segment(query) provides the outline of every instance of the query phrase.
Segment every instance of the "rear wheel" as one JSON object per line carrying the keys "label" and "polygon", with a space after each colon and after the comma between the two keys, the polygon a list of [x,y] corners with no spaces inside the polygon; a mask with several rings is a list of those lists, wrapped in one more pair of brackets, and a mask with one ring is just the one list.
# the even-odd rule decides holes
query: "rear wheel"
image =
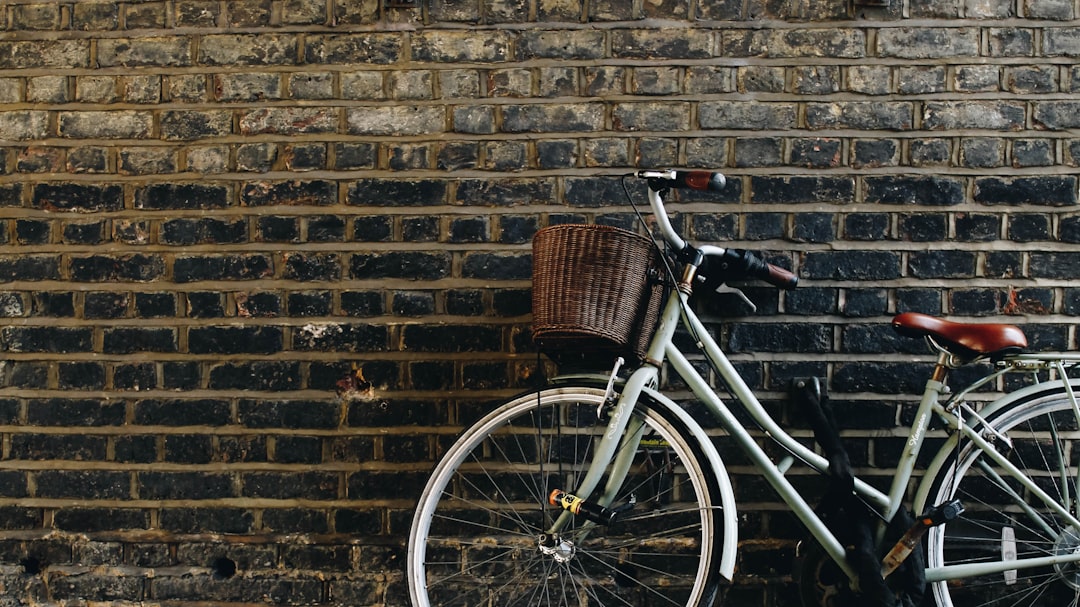
{"label": "rear wheel", "polygon": [[[1080,554],[1080,530],[1013,478],[974,445],[968,444],[938,472],[930,498],[935,505],[957,497],[967,509],[958,520],[930,530],[927,539],[929,567]],[[1033,394],[992,415],[987,423],[1010,440],[1011,446],[997,438],[994,447],[1028,475],[1055,502],[1076,516],[1080,489],[1080,426],[1073,404],[1061,386]],[[1074,607],[1080,604],[1080,566],[1073,563],[1013,569],[1003,572],[934,583],[932,592],[941,607],[976,607],[1033,606]]]}
{"label": "rear wheel", "polygon": [[603,390],[579,387],[550,389],[531,393],[504,404],[470,428],[453,444],[435,470],[419,502],[410,534],[408,578],[414,606],[574,606],[712,606],[720,578],[717,570],[722,540],[718,523],[719,493],[698,449],[669,412],[642,397],[633,415],[645,425],[641,441],[619,449],[634,449],[630,472],[611,507],[637,501],[611,525],[589,525],[578,516],[554,536],[545,533],[561,510],[550,505],[547,498],[555,488],[572,492],[585,474],[597,444],[608,428],[597,415],[604,396]]}

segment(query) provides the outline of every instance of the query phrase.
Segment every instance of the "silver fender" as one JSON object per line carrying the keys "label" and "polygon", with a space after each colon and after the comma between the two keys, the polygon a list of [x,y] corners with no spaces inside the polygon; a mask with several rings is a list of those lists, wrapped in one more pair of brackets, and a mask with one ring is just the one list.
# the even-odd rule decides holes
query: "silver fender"
{"label": "silver fender", "polygon": [[736,562],[738,543],[738,519],[734,493],[726,468],[710,438],[696,421],[688,413],[672,400],[655,390],[647,388],[643,392],[662,405],[680,420],[698,442],[715,476],[720,494],[723,541],[719,572],[728,582],[733,579]]}

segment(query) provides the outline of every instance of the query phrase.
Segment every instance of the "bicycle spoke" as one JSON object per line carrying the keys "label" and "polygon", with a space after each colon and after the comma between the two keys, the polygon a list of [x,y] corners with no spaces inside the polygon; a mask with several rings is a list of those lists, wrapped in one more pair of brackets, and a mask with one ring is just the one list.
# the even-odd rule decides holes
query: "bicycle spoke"
{"label": "bicycle spoke", "polygon": [[[484,429],[451,445],[433,476],[414,520],[422,521],[422,533],[410,540],[423,546],[410,551],[410,588],[419,607],[442,605],[457,607],[624,607],[694,606],[718,580],[715,537],[704,537],[703,529],[712,528],[718,501],[710,489],[708,471],[697,458],[696,442],[689,442],[666,417],[650,409],[634,410],[653,451],[646,449],[636,440],[620,441],[615,458],[629,464],[625,480],[614,494],[617,505],[633,496],[644,497],[642,504],[627,512],[612,526],[588,524],[579,516],[569,517],[565,529],[540,528],[549,509],[546,485],[557,483],[572,491],[589,470],[606,426],[597,424],[595,411],[603,392],[596,391],[585,398],[557,391],[543,397],[543,409],[537,409],[537,394],[528,395],[495,410],[476,425]],[[656,444],[663,445],[660,466],[655,465]],[[610,467],[601,476],[601,487],[610,476]],[[427,573],[423,578],[412,573],[418,569]]]}

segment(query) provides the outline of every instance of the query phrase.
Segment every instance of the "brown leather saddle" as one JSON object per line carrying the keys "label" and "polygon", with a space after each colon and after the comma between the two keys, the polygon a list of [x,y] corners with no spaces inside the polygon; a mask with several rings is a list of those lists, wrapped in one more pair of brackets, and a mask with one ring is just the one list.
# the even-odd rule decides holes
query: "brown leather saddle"
{"label": "brown leather saddle", "polygon": [[892,327],[901,335],[909,337],[930,337],[939,345],[952,354],[968,361],[983,357],[999,358],[1005,355],[1019,352],[1028,345],[1026,337],[1019,327],[1009,324],[975,323],[955,322],[920,313],[908,312],[896,316],[892,321]]}

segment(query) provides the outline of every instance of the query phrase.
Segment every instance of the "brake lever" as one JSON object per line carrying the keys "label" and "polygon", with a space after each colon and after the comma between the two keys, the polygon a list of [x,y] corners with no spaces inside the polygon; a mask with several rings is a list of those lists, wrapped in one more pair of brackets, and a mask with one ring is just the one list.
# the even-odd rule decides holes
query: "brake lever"
{"label": "brake lever", "polygon": [[752,314],[757,312],[757,307],[742,290],[724,283],[721,286],[714,290],[714,293],[721,294],[734,294],[744,303],[749,307],[751,315]]}

